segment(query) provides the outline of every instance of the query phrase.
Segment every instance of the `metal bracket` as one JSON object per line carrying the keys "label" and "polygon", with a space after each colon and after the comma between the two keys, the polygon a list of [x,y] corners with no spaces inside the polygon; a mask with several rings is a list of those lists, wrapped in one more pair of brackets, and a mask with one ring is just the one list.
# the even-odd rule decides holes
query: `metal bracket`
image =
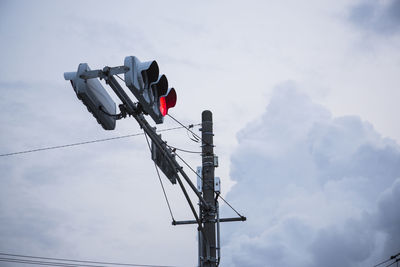
{"label": "metal bracket", "polygon": [[[241,221],[245,221],[248,219],[244,216],[240,216],[242,217],[228,218],[221,218],[220,217],[219,222],[230,222]],[[172,225],[180,225],[193,224],[197,224],[197,221],[195,220],[188,220],[186,221],[174,221],[173,220]],[[212,222],[217,222],[217,220],[213,219],[215,220],[209,220]]]}
{"label": "metal bracket", "polygon": [[87,80],[88,79],[98,78],[102,79],[107,77],[107,76],[120,74],[127,73],[125,72],[129,71],[129,67],[124,66],[110,67],[107,66],[102,69],[104,70],[93,70],[84,72],[81,76],[80,74],[80,78]]}

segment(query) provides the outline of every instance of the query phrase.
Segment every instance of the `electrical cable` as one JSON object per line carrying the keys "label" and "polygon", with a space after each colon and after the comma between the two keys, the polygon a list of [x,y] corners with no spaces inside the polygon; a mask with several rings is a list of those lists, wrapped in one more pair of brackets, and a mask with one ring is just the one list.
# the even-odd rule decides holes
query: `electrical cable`
{"label": "electrical cable", "polygon": [[[171,117],[171,118],[187,130],[191,132],[194,136],[198,137],[203,142],[208,145],[211,145],[206,142],[200,137],[189,129],[189,128],[186,127],[180,122],[172,116],[169,114],[167,115]],[[240,217],[244,217],[235,209],[221,196],[219,196],[236,214]],[[184,161],[176,152],[175,154],[194,172],[199,178],[204,181],[191,166]],[[210,186],[212,185],[208,184],[206,185]]]}
{"label": "electrical cable", "polygon": [[387,260],[386,260],[376,265],[373,266],[376,267],[383,264],[388,262],[394,259],[389,259]]}
{"label": "electrical cable", "polygon": [[[153,267],[171,267],[173,266],[158,265],[140,264],[130,263],[108,262],[96,261],[84,260],[68,259],[64,258],[44,257],[16,254],[4,253],[0,253],[0,255],[6,257],[0,257],[0,261],[6,262],[10,262],[32,264],[39,265],[71,267],[80,266],[92,267],[105,266],[132,266]],[[93,265],[95,264],[102,264],[100,265]]]}
{"label": "electrical cable", "polygon": [[63,148],[69,147],[82,145],[100,142],[125,138],[141,135],[143,134],[141,133],[136,133],[138,134],[133,134],[116,137],[101,139],[89,141],[82,142],[69,144],[56,146],[40,148],[36,149],[22,151],[9,153],[4,154],[0,154],[1,157],[14,155],[21,154],[36,152],[47,150],[49,150]]}
{"label": "electrical cable", "polygon": [[[159,180],[161,185],[166,202],[171,216],[172,221],[175,222],[175,221],[170,204],[162,181],[160,175],[159,170],[155,162],[154,163],[154,164],[158,177]],[[148,146],[151,154],[151,147],[146,133],[144,131],[144,135],[146,139]]]}
{"label": "electrical cable", "polygon": [[172,152],[176,152],[174,151],[176,150],[184,152],[189,153],[201,154],[202,152],[197,151],[193,151],[182,149],[166,144],[168,147],[172,149]]}
{"label": "electrical cable", "polygon": [[124,118],[128,115],[127,114],[125,110],[124,108],[123,110],[123,105],[120,105],[121,112],[118,114],[112,114],[108,112],[100,105],[99,108],[100,111],[109,116],[116,119],[117,120]]}
{"label": "electrical cable", "polygon": [[400,253],[397,253],[397,254],[390,256],[390,258],[378,264],[373,266],[374,267],[376,267],[383,264],[395,259],[399,256],[400,256]]}
{"label": "electrical cable", "polygon": [[[48,147],[41,148],[28,150],[16,152],[1,154],[0,153],[0,157],[10,156],[29,153],[56,149],[70,147],[84,145],[94,143],[103,142],[107,141],[120,139],[143,135],[143,133],[135,133],[137,134],[132,134],[121,136],[102,139],[100,139],[89,141],[75,143],[63,145]],[[176,127],[164,129],[157,131],[158,132],[163,132],[185,128],[185,127],[180,126],[182,127]]]}
{"label": "electrical cable", "polygon": [[400,261],[400,257],[399,259],[397,259],[390,264],[385,266],[386,267],[392,266],[394,264],[399,262]]}
{"label": "electrical cable", "polygon": [[[200,178],[205,184],[212,188],[214,187],[208,183],[209,182],[204,181],[192,167],[178,154],[175,151],[175,155],[189,168],[192,172],[196,174],[196,176]],[[220,194],[218,194],[221,199],[236,213],[239,217],[243,218],[243,217],[237,210],[233,208],[233,206],[226,201]],[[218,193],[214,191],[216,194]]]}
{"label": "electrical cable", "polygon": [[189,137],[189,131],[186,131],[186,133],[189,139],[194,142],[197,143],[199,143],[200,140],[195,136],[192,134],[192,138],[190,135]]}
{"label": "electrical cable", "polygon": [[186,129],[186,130],[190,132],[196,137],[204,142],[205,144],[210,145],[210,144],[206,142],[198,135],[192,131],[187,127],[184,125],[179,121],[172,116],[173,115],[168,114],[167,115],[180,125]]}
{"label": "electrical cable", "polygon": [[85,265],[77,264],[71,265],[73,264],[64,263],[58,262],[60,263],[55,262],[39,261],[27,260],[23,260],[8,258],[0,258],[0,262],[17,263],[28,264],[32,265],[51,266],[71,267],[106,267],[103,265]]}
{"label": "electrical cable", "polygon": [[114,75],[117,76],[121,81],[125,82],[126,81],[117,74]]}

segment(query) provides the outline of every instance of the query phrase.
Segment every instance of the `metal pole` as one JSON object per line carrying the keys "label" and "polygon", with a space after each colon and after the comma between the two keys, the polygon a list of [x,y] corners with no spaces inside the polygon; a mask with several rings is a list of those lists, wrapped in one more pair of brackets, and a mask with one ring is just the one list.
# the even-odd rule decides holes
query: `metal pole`
{"label": "metal pole", "polygon": [[[203,238],[203,231],[201,231],[198,229],[198,263],[198,267],[202,267],[202,260],[204,256],[203,253],[203,243],[204,245]],[[199,207],[199,215],[201,221],[203,217],[202,211],[202,207],[200,199],[198,203]]]}
{"label": "metal pole", "polygon": [[216,205],[217,219],[216,217],[217,225],[217,257],[217,266],[219,266],[220,261],[221,257],[221,253],[220,236],[220,226],[219,209],[219,205],[218,201],[216,201]]}
{"label": "metal pole", "polygon": [[201,128],[202,136],[202,176],[203,181],[202,185],[203,197],[209,207],[202,206],[202,221],[204,221],[203,250],[202,266],[207,267],[216,267],[216,242],[215,219],[216,213],[214,187],[214,171],[215,167],[214,164],[213,141],[213,133],[212,112],[207,110],[202,112],[202,130]]}

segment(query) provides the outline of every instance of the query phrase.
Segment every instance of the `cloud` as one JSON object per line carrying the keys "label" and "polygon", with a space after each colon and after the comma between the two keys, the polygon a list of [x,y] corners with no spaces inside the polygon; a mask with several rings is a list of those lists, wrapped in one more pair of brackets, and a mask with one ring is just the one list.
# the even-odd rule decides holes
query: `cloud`
{"label": "cloud", "polygon": [[378,1],[369,1],[363,1],[356,5],[351,9],[350,16],[350,21],[359,26],[368,30],[383,34],[390,34],[397,33],[400,29],[400,0]]}
{"label": "cloud", "polygon": [[266,110],[260,119],[249,124],[237,134],[238,146],[231,159],[231,178],[237,182],[227,196],[234,205],[243,208],[243,213],[248,217],[248,221],[240,225],[224,225],[224,266],[371,266],[400,249],[399,241],[394,237],[399,236],[398,228],[400,212],[395,208],[398,201],[400,170],[400,148],[394,141],[380,136],[371,124],[356,116],[333,117],[327,109],[311,101],[308,96],[298,91],[293,83],[284,83],[276,89]]}
{"label": "cloud", "polygon": [[379,209],[376,215],[377,226],[376,224],[377,229],[381,231],[385,234],[386,238],[385,248],[384,249],[386,258],[399,252],[397,248],[400,248],[400,241],[398,237],[400,236],[400,213],[397,207],[400,200],[400,179],[397,179],[394,183],[392,187],[388,188],[382,195],[378,205]]}

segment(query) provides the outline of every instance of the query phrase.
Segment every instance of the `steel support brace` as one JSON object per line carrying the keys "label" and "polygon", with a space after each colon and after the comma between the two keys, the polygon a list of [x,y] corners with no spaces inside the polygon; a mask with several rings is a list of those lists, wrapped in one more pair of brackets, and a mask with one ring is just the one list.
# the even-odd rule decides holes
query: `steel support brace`
{"label": "steel support brace", "polygon": [[[227,218],[221,218],[220,217],[219,222],[231,222],[242,221],[246,221],[247,219],[246,217],[242,216],[243,217]],[[197,221],[195,220],[187,220],[185,221],[174,221],[173,220],[172,225],[180,225],[193,224],[197,224]],[[209,222],[217,222],[217,220],[212,220]]]}

